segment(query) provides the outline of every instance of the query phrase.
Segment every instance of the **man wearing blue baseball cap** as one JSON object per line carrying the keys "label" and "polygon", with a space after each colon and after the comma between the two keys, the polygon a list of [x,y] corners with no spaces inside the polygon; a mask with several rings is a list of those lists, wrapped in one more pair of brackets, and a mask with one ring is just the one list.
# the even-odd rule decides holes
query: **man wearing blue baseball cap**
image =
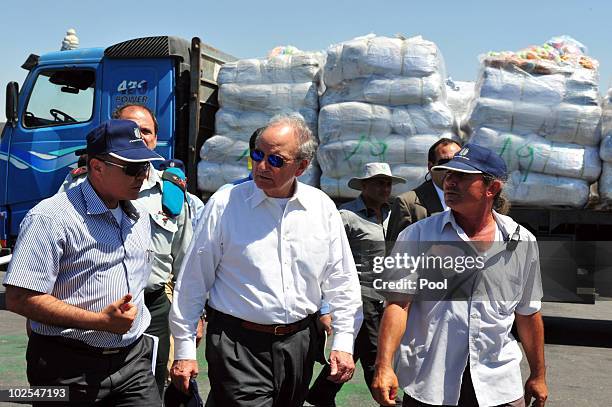
{"label": "man wearing blue baseball cap", "polygon": [[[168,316],[171,301],[173,280],[178,276],[184,255],[189,245],[197,219],[203,211],[203,203],[196,197],[185,191],[184,168],[179,160],[168,160],[159,162],[160,171],[150,170],[140,189],[136,202],[143,207],[149,215],[151,226],[151,238],[153,242],[153,260],[152,271],[145,289],[145,303],[151,314],[151,323],[146,333],[158,337],[158,343],[155,374],[159,392],[163,393],[167,377],[167,365],[172,353],[170,332],[168,325]],[[157,143],[158,124],[152,111],[143,105],[127,104],[113,112],[113,118],[133,121],[138,125],[144,142],[150,150],[154,150]],[[87,178],[87,168],[79,168],[68,175],[59,192],[64,192],[78,185]]]}
{"label": "man wearing blue baseball cap", "polygon": [[[431,171],[444,171],[444,199],[451,210],[436,214],[413,224],[400,233],[391,256],[421,257],[405,275],[414,285],[408,285],[387,293],[388,302],[381,324],[375,374],[372,387],[374,398],[383,405],[394,405],[399,386],[405,391],[403,406],[526,406],[534,397],[536,406],[543,407],[548,394],[545,376],[543,322],[540,312],[542,295],[537,244],[533,235],[509,217],[499,213],[508,207],[502,192],[507,173],[504,161],[494,152],[476,144],[467,144],[446,164],[434,166]],[[514,321],[532,372],[523,387],[520,369],[521,351],[510,331]],[[392,367],[393,355],[399,345],[399,361],[394,372]],[[444,266],[431,260],[446,254]],[[396,264],[388,269],[401,276],[401,267]]]}
{"label": "man wearing blue baseball cap", "polygon": [[101,124],[87,135],[87,180],[63,194],[57,194],[39,203],[24,218],[13,256],[5,280],[7,309],[27,317],[32,322],[26,357],[28,382],[34,386],[68,386],[63,400],[85,406],[100,402],[115,405],[160,405],[161,401],[151,369],[152,339],[142,335],[152,319],[144,303],[144,289],[151,270],[152,256],[149,216],[129,201],[137,198],[152,161],[164,159],[147,148],[137,124],[128,120],[112,120]]}

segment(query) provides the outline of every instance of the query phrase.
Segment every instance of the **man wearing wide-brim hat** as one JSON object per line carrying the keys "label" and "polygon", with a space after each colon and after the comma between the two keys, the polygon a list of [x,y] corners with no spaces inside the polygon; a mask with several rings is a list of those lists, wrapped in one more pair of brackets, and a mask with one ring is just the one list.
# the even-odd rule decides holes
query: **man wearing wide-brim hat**
{"label": "man wearing wide-brim hat", "polygon": [[[354,360],[360,359],[364,372],[366,383],[369,387],[373,377],[378,337],[378,329],[383,310],[383,298],[373,289],[373,258],[385,256],[385,238],[391,208],[388,203],[393,185],[406,182],[404,178],[392,175],[388,163],[365,163],[363,177],[352,177],[347,184],[351,188],[361,191],[359,197],[341,206],[340,211],[360,280],[363,305],[364,321],[355,341]],[[333,406],[335,396],[342,386],[326,379],[329,374],[328,366],[321,371],[306,400],[316,406]]]}

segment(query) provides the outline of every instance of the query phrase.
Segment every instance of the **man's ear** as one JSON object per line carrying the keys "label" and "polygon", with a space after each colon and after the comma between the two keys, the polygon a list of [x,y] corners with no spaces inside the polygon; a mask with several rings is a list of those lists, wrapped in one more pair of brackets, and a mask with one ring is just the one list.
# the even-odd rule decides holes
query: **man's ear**
{"label": "man's ear", "polygon": [[295,176],[298,177],[302,175],[305,172],[309,165],[309,161],[307,160],[301,160],[301,161],[297,170],[296,171]]}
{"label": "man's ear", "polygon": [[501,190],[503,186],[502,182],[499,180],[495,180],[488,186],[487,190],[487,194],[488,194],[493,197],[495,197]]}
{"label": "man's ear", "polygon": [[105,164],[101,161],[97,159],[94,158],[90,160],[89,165],[88,172],[94,173],[97,174],[101,174],[103,170],[102,168]]}

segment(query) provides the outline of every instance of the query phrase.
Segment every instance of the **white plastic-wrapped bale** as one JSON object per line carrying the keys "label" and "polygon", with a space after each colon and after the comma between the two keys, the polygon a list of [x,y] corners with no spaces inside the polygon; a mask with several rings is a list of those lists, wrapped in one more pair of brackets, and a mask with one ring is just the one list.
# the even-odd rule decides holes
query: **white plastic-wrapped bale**
{"label": "white plastic-wrapped bale", "polygon": [[267,111],[271,110],[284,111],[296,111],[303,108],[318,109],[318,85],[309,81],[308,83],[253,84],[245,84],[245,85],[233,83],[227,84],[222,84],[219,89],[219,104],[224,108],[255,111]]}
{"label": "white plastic-wrapped bale", "polygon": [[612,202],[612,162],[604,161],[602,165],[602,172],[601,176],[599,180],[599,189],[600,199],[606,202]]}
{"label": "white plastic-wrapped bale", "polygon": [[521,134],[530,133],[535,133],[552,141],[574,143],[586,146],[597,146],[600,140],[599,121],[601,114],[601,108],[597,105],[578,105],[567,103],[561,103],[551,107],[544,104],[517,102],[501,99],[483,98],[477,98],[469,120],[472,129],[487,126],[501,131]]}
{"label": "white plastic-wrapped bale", "polygon": [[[281,47],[274,49],[285,53],[275,55],[262,59],[245,59],[223,65],[218,75],[220,108],[215,117],[215,135],[205,142],[200,151],[201,161],[199,165],[198,182],[199,188],[212,193],[219,187],[248,175],[247,162],[249,138],[256,129],[264,126],[275,116],[280,114],[301,116],[316,138],[318,127],[318,94],[321,87],[321,70],[324,59],[323,54],[302,52],[292,47]],[[311,185],[318,185],[318,165],[315,160],[300,179]]]}
{"label": "white plastic-wrapped bale", "polygon": [[612,88],[608,90],[608,91],[603,103],[603,111],[601,123],[602,133],[602,139],[599,152],[600,157],[603,161],[602,168],[602,173],[599,182],[599,193],[602,200],[608,203],[612,203]]}
{"label": "white plastic-wrapped bale", "polygon": [[510,67],[509,70],[499,68],[485,67],[481,75],[479,90],[479,96],[496,99],[503,99],[511,101],[543,104],[551,106],[564,102],[582,105],[597,105],[599,101],[598,83],[591,77],[586,78],[582,74],[585,70],[581,68],[578,72],[567,75],[559,73],[545,75],[529,74],[515,67]]}
{"label": "white plastic-wrapped bale", "polygon": [[385,162],[391,165],[409,164],[426,167],[428,150],[442,136],[426,135],[421,135],[411,136],[392,135],[384,138],[371,138],[363,137],[358,139],[349,138],[320,145],[318,150],[317,157],[323,173],[327,176],[336,178],[346,175],[352,175],[362,171],[364,164],[371,162]]}
{"label": "white plastic-wrapped bale", "polygon": [[475,82],[465,81],[454,81],[449,78],[446,82],[446,92],[448,105],[453,114],[458,125],[460,126],[467,120],[467,116],[469,112],[470,105],[475,95]]}
{"label": "white plastic-wrapped bale", "polygon": [[329,86],[321,99],[321,106],[342,102],[357,101],[392,106],[414,104],[422,104],[431,103],[444,98],[445,94],[442,79],[438,72],[426,77],[394,77],[390,78],[377,76],[348,80],[336,86]]}
{"label": "white plastic-wrapped bale", "polygon": [[452,125],[452,114],[446,105],[439,102],[423,106],[417,105],[412,106],[392,107],[356,102],[347,102],[324,106],[319,113],[319,138],[322,144],[340,140],[359,139],[366,137],[384,138],[393,134],[408,136],[412,136],[420,134],[432,134],[436,135],[447,134]]}
{"label": "white plastic-wrapped bale", "polygon": [[317,131],[318,111],[308,108],[303,108],[295,110],[283,111],[261,111],[239,110],[227,108],[220,108],[216,114],[216,123],[215,130],[217,134],[223,135],[248,141],[253,131],[266,125],[274,115],[284,113],[298,113],[304,120],[316,137]]}
{"label": "white plastic-wrapped bale", "polygon": [[350,178],[361,173],[366,162],[387,162],[391,167],[393,173],[407,178],[409,184],[395,187],[394,192],[410,190],[422,183],[427,170],[427,153],[432,144],[442,137],[452,137],[453,115],[446,103],[444,64],[439,50],[434,43],[417,37],[407,39],[380,37],[370,35],[331,46],[328,50],[323,77],[327,89],[320,99],[321,109],[319,116],[319,138],[321,142],[317,154],[322,171],[321,188],[333,197],[346,198],[357,196],[359,192],[348,188],[347,183]]}
{"label": "white plastic-wrapped bale", "polygon": [[279,55],[271,57],[267,59],[245,59],[230,63],[224,65],[220,71],[218,77],[218,82],[224,84],[234,83],[245,84],[265,84],[288,83],[297,83],[318,82],[323,63],[323,55],[319,53],[304,53],[293,55]]}
{"label": "white plastic-wrapped bale", "polygon": [[533,172],[581,179],[590,182],[596,181],[601,171],[601,162],[599,158],[599,151],[597,147],[586,147],[575,144],[552,142],[535,134],[522,136],[510,133],[505,133],[484,127],[476,130],[472,137],[470,142],[484,146],[498,153],[505,161],[509,171],[519,170],[529,173]]}
{"label": "white plastic-wrapped bale", "polygon": [[589,185],[586,181],[573,178],[556,176],[536,173],[535,172],[525,173],[519,171],[515,171],[510,174],[508,182],[506,184],[505,191],[510,200],[515,204],[535,206],[566,206],[578,208],[582,207],[587,203],[589,195]]}
{"label": "white plastic-wrapped bale", "polygon": [[423,77],[438,73],[443,63],[441,54],[435,43],[425,40],[421,36],[404,39],[368,35],[331,46],[327,53],[327,58],[324,70],[324,81],[326,86],[332,87],[340,85],[344,81],[376,75],[391,77]]}

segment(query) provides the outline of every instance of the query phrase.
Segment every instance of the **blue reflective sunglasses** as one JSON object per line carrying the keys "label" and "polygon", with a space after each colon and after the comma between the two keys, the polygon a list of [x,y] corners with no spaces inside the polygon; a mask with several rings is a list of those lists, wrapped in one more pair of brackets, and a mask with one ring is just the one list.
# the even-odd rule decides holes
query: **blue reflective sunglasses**
{"label": "blue reflective sunglasses", "polygon": [[[267,161],[271,166],[276,168],[280,168],[284,165],[285,161],[281,156],[274,154],[269,154],[267,160]],[[259,162],[263,160],[265,156],[264,152],[258,149],[253,149],[255,150],[251,150],[250,155],[251,159],[256,162]]]}

